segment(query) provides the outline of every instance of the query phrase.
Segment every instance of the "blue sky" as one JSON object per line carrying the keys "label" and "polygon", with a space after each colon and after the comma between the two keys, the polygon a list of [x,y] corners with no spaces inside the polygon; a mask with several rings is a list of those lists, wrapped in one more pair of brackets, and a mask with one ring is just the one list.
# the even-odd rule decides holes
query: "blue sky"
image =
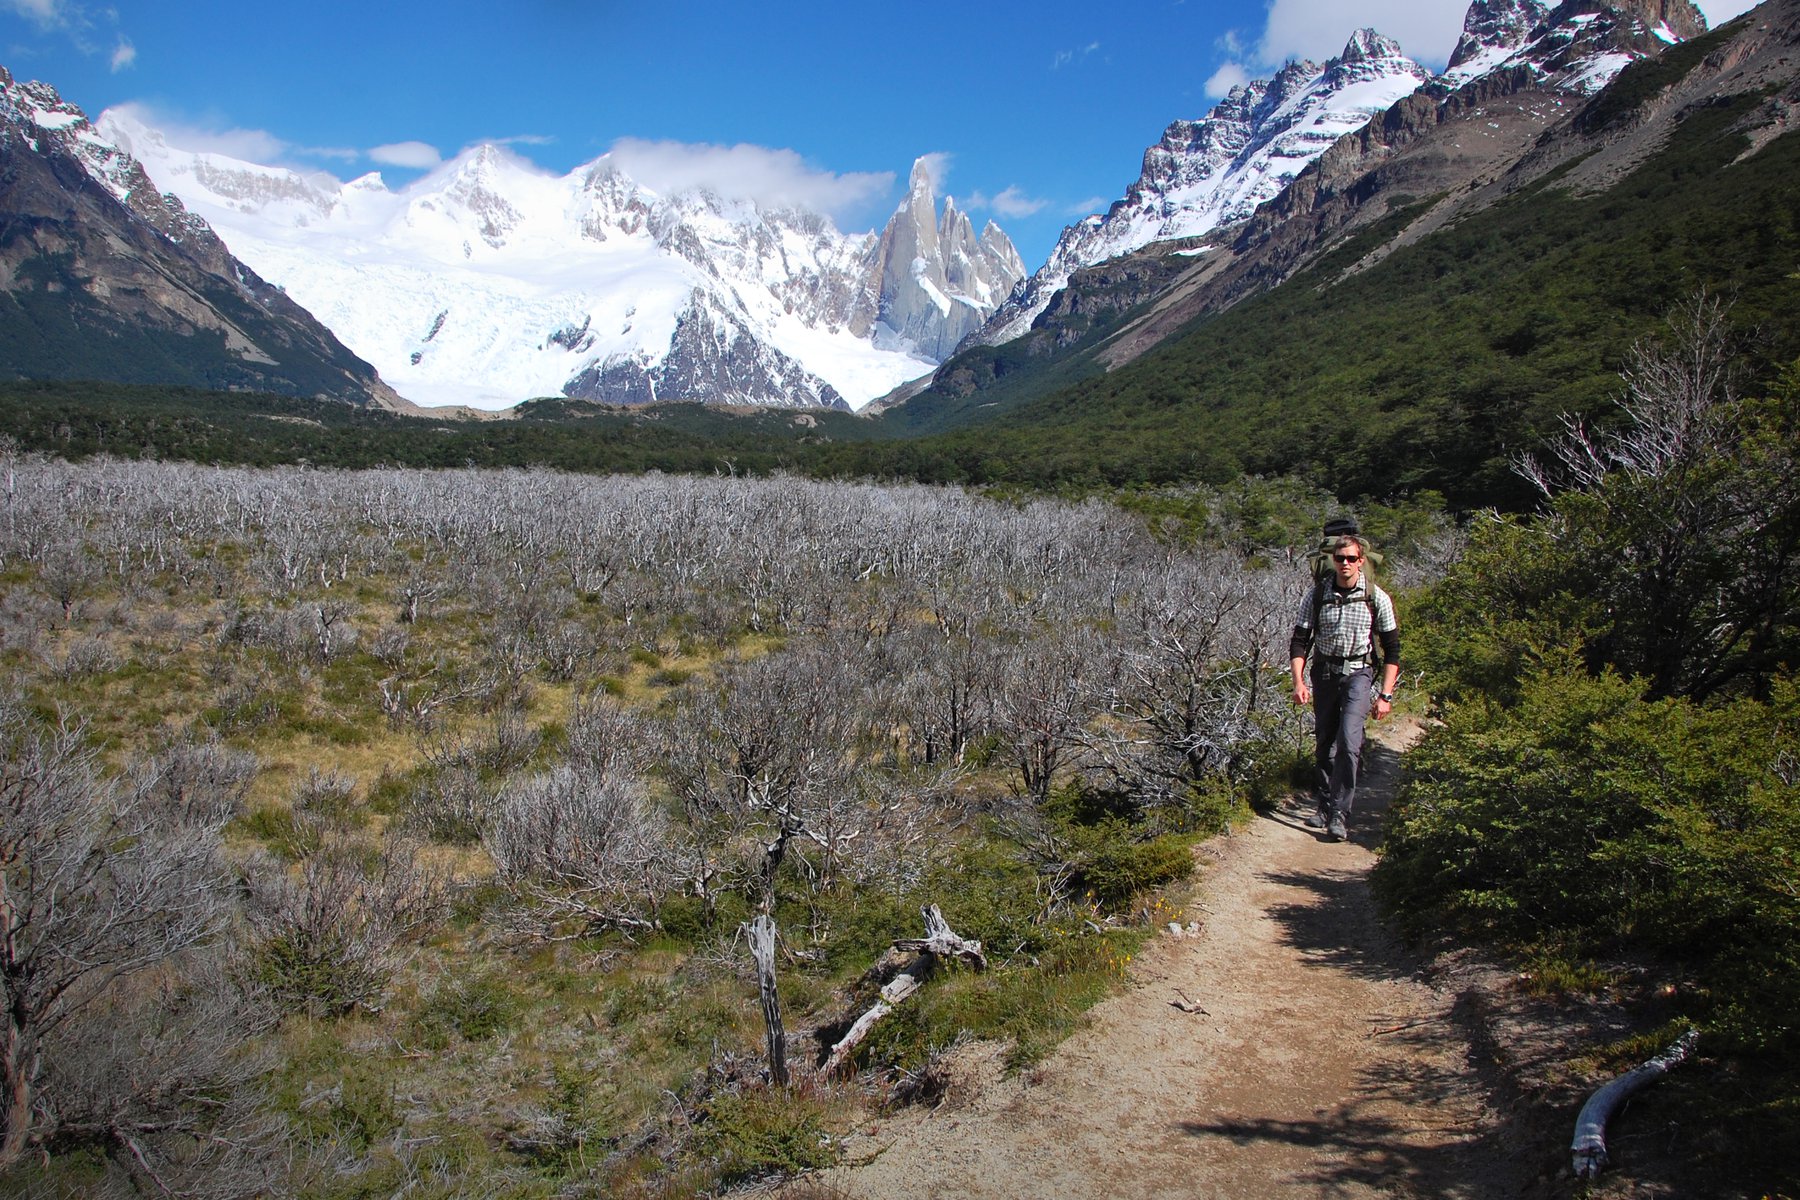
{"label": "blue sky", "polygon": [[[1468,0],[1053,0],[877,5],[848,0],[750,5],[691,0],[622,4],[604,0],[387,0],[225,3],[218,0],[0,0],[0,63],[22,79],[43,79],[94,117],[111,105],[132,104],[179,143],[351,178],[375,169],[396,187],[476,142],[497,141],[558,175],[614,149],[651,178],[694,179],[812,202],[848,231],[878,227],[902,196],[913,160],[928,155],[945,193],[978,220],[993,218],[1011,235],[1031,269],[1043,262],[1062,227],[1118,197],[1137,176],[1143,151],[1172,119],[1202,117],[1234,82],[1267,75],[1289,57],[1329,58],[1365,24],[1399,40],[1410,56],[1438,70],[1453,47]],[[1705,0],[1699,6],[1714,25],[1750,7],[1749,0]]]}

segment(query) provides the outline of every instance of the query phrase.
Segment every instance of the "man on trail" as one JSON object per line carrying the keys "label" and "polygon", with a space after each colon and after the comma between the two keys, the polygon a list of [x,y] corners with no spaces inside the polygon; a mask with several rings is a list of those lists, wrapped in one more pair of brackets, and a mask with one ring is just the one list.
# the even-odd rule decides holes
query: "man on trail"
{"label": "man on trail", "polygon": [[[1349,522],[1334,522],[1326,527],[1330,577],[1315,580],[1302,599],[1290,644],[1294,703],[1313,706],[1315,721],[1315,799],[1319,809],[1308,824],[1324,829],[1331,840],[1345,841],[1359,774],[1365,723],[1372,709],[1377,721],[1389,714],[1399,673],[1400,635],[1390,595],[1365,578],[1366,544]],[[1382,676],[1380,688],[1374,687],[1378,645]],[[1314,652],[1310,684],[1306,667],[1309,648]]]}

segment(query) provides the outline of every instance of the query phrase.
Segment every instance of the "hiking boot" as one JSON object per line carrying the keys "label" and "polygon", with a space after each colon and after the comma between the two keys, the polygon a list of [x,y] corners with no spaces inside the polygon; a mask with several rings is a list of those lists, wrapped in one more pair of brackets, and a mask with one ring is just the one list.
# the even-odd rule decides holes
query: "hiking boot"
{"label": "hiking boot", "polygon": [[1330,814],[1324,807],[1317,807],[1312,810],[1304,817],[1303,822],[1308,829],[1323,830],[1327,828]]}
{"label": "hiking boot", "polygon": [[1326,825],[1327,837],[1331,840],[1339,842],[1347,840],[1347,829],[1345,821],[1342,815],[1335,812],[1330,815]]}

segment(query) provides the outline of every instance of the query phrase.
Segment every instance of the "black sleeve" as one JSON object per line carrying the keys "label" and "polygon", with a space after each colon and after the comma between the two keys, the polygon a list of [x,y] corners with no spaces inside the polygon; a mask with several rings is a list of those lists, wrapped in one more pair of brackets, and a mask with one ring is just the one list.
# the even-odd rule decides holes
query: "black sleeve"
{"label": "black sleeve", "polygon": [[1378,632],[1382,650],[1383,663],[1399,665],[1400,660],[1400,640],[1398,628],[1391,630]]}
{"label": "black sleeve", "polygon": [[1313,630],[1301,625],[1296,625],[1290,639],[1289,652],[1290,661],[1294,658],[1305,658],[1310,648],[1313,638]]}

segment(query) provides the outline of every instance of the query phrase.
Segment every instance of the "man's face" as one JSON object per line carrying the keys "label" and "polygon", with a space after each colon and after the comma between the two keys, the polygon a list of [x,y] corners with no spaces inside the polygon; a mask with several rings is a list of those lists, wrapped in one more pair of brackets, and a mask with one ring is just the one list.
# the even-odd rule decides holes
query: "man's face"
{"label": "man's face", "polygon": [[1360,576],[1362,565],[1362,548],[1353,542],[1344,545],[1333,552],[1333,560],[1337,581],[1341,586],[1347,587],[1354,586]]}

